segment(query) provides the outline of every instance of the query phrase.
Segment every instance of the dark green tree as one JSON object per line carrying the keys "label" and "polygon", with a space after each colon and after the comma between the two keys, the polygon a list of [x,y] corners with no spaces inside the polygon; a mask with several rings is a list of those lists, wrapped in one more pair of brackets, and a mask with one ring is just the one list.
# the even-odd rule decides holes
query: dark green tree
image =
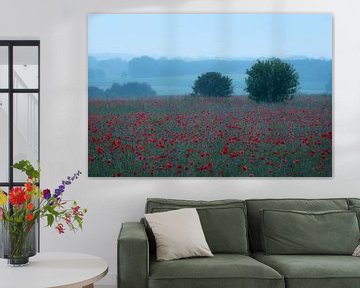
{"label": "dark green tree", "polygon": [[91,97],[103,97],[104,95],[104,90],[94,86],[89,86],[88,89],[88,96]]}
{"label": "dark green tree", "polygon": [[111,98],[118,98],[116,97],[125,98],[134,98],[149,97],[156,96],[156,93],[149,84],[145,83],[133,82],[126,82],[128,83],[121,84],[117,83],[113,83],[111,87],[105,91],[105,96]]}
{"label": "dark green tree", "polygon": [[251,68],[246,71],[247,77],[245,80],[246,86],[245,91],[249,93],[249,98],[258,102],[265,102],[269,103],[274,102],[281,102],[292,99],[298,90],[299,84],[299,75],[292,65],[285,62],[277,58],[273,58],[263,61],[258,60]]}
{"label": "dark green tree", "polygon": [[202,74],[196,79],[192,88],[195,95],[205,97],[230,97],[233,91],[232,79],[218,72],[209,72]]}

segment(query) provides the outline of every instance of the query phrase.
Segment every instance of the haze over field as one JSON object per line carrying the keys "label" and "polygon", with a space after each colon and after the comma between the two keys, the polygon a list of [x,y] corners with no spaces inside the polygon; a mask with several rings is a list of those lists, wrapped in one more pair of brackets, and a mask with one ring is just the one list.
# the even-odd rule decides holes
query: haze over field
{"label": "haze over field", "polygon": [[[146,56],[133,58],[129,60],[125,60],[118,58],[99,60],[93,56],[89,56],[89,62],[88,80],[89,86],[97,87],[103,89],[110,88],[113,83],[139,82],[148,83],[156,92],[158,96],[179,95],[191,94],[192,90],[192,86],[198,75],[211,71],[220,72],[232,78],[234,86],[234,95],[244,95],[246,70],[250,68],[256,61],[255,59],[249,60],[223,59],[208,59],[204,60],[174,59],[162,58],[156,59]],[[301,59],[286,59],[286,61],[292,64],[299,74],[300,86],[299,93],[312,94],[331,94],[332,86],[332,61],[323,59],[311,59],[303,58]]]}

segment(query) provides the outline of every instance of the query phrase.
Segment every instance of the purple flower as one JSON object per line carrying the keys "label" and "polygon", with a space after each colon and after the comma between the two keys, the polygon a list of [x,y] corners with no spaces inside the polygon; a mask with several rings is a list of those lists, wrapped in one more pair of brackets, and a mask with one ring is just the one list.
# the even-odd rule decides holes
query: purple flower
{"label": "purple flower", "polygon": [[64,186],[69,185],[75,180],[79,178],[78,177],[81,173],[82,175],[81,171],[77,171],[79,172],[74,173],[73,177],[68,176],[66,179],[67,180],[62,180],[61,184],[59,185],[57,189],[55,189],[54,193],[54,197],[59,200],[61,194],[65,191],[66,187]]}
{"label": "purple flower", "polygon": [[43,196],[46,200],[50,198],[51,197],[51,193],[49,189],[44,189],[43,192]]}
{"label": "purple flower", "polygon": [[54,196],[55,198],[59,198],[59,196],[65,191],[62,189],[55,189]]}

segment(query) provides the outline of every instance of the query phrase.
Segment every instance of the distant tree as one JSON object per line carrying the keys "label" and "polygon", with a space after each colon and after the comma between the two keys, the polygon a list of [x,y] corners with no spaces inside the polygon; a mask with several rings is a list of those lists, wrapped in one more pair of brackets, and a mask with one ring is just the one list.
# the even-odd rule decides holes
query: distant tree
{"label": "distant tree", "polygon": [[326,85],[325,90],[326,90],[326,94],[332,95],[332,89],[333,91],[332,82],[332,74],[331,76],[330,74],[329,79]]}
{"label": "distant tree", "polygon": [[104,97],[104,90],[94,86],[90,86],[89,88],[88,86],[88,96],[91,97]]}
{"label": "distant tree", "polygon": [[128,73],[125,71],[124,70],[121,74],[121,78],[124,79],[128,78]]}
{"label": "distant tree", "polygon": [[128,71],[130,76],[135,78],[138,77],[155,77],[160,76],[159,70],[158,61],[150,57],[146,56],[145,56],[134,58],[128,62]]}
{"label": "distant tree", "polygon": [[230,97],[233,91],[232,79],[218,72],[208,72],[203,74],[202,74],[196,79],[192,88],[194,94],[199,96],[206,97]]}
{"label": "distant tree", "polygon": [[104,79],[106,75],[104,71],[105,70],[99,69],[90,69],[92,68],[88,69],[88,78],[91,79]]}
{"label": "distant tree", "polygon": [[105,92],[105,96],[113,98],[116,97],[130,98],[147,97],[156,96],[156,92],[152,89],[150,85],[146,83],[132,82],[128,82],[123,84],[116,83],[112,84],[111,88],[107,89]]}
{"label": "distant tree", "polygon": [[120,76],[122,72],[127,71],[128,67],[128,62],[119,58],[111,58],[113,59],[108,59],[99,61],[98,64],[99,68],[104,69],[102,70],[106,71],[106,75],[115,76],[116,78],[119,74]]}
{"label": "distant tree", "polygon": [[249,98],[258,102],[282,102],[286,100],[292,99],[298,90],[299,82],[299,77],[297,72],[292,65],[285,62],[277,58],[271,58],[271,59],[262,61],[258,60],[251,68],[246,71],[247,77],[245,80],[246,86],[245,91],[249,93]]}
{"label": "distant tree", "polygon": [[88,66],[90,70],[90,68],[94,69],[98,68],[98,61],[96,57],[90,56],[88,58]]}

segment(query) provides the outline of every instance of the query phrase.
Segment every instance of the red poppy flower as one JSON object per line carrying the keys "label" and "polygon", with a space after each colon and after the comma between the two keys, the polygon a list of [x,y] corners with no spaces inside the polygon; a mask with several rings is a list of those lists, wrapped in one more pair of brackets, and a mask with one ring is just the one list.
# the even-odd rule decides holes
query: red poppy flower
{"label": "red poppy flower", "polygon": [[222,154],[226,155],[227,154],[229,153],[229,149],[228,146],[224,146],[223,149]]}
{"label": "red poppy flower", "polygon": [[238,152],[234,151],[230,153],[231,158],[236,158],[238,154],[236,153]]}
{"label": "red poppy flower", "polygon": [[98,154],[101,154],[99,155],[103,154],[104,151],[102,147],[101,149],[100,145],[97,149]]}
{"label": "red poppy flower", "polygon": [[26,214],[26,219],[27,221],[31,221],[33,219],[33,215],[32,214],[28,214],[27,216]]}
{"label": "red poppy flower", "polygon": [[122,142],[118,139],[114,139],[116,140],[113,140],[112,147],[114,149],[116,149],[122,146]]}

